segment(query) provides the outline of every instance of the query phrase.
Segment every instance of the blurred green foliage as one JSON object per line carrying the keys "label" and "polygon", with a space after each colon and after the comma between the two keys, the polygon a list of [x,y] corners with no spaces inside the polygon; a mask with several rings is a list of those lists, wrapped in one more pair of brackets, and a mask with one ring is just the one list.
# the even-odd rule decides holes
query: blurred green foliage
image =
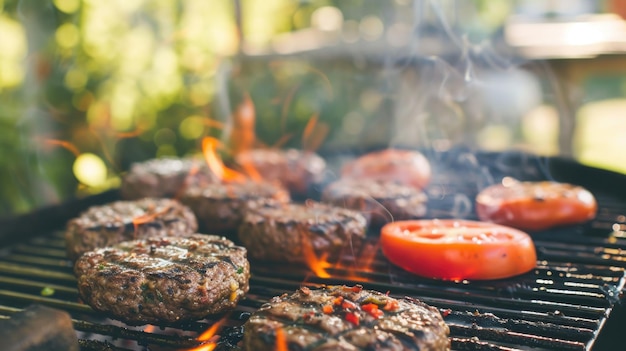
{"label": "blurred green foliage", "polygon": [[[355,76],[339,69],[323,72],[305,62],[280,62],[247,64],[238,58],[242,34],[250,45],[264,45],[277,34],[311,26],[311,14],[319,7],[339,3],[334,1],[293,2],[288,0],[243,1],[165,0],[161,1],[127,0],[96,1],[92,0],[2,0],[0,4],[0,118],[1,133],[0,215],[26,211],[44,204],[59,202],[76,193],[94,193],[119,184],[119,177],[131,162],[164,155],[183,155],[199,151],[200,139],[206,135],[222,135],[218,122],[226,122],[244,94],[249,93],[257,109],[257,132],[263,144],[272,145],[282,139],[286,146],[302,146],[301,134],[312,115],[319,115],[319,125],[339,125],[342,117],[351,111],[369,77],[366,73]],[[380,13],[389,6],[375,1],[355,1],[341,5],[345,18],[358,20],[365,12]],[[104,161],[106,174],[102,176],[92,162],[80,162],[79,155],[94,155]]]}
{"label": "blurred green foliage", "polygon": [[[389,143],[398,131],[424,138],[445,136],[442,125],[463,131],[466,125],[453,125],[463,113],[466,106],[449,99],[445,103],[429,101],[420,107],[438,106],[441,110],[407,111],[409,120],[414,112],[423,113],[430,126],[393,124],[394,104],[398,103],[397,88],[404,84],[408,99],[412,99],[412,81],[400,82],[407,73],[381,58],[369,60],[349,52],[338,60],[322,55],[257,57],[242,54],[269,47],[282,34],[333,25],[333,15],[343,28],[339,36],[356,35],[368,46],[377,34],[382,41],[392,41],[403,30],[414,36],[413,19],[427,2],[362,0],[347,1],[331,0],[246,0],[232,1],[210,0],[0,0],[0,217],[61,201],[73,196],[98,192],[119,185],[120,177],[132,162],[165,155],[183,155],[199,152],[202,137],[209,135],[225,139],[233,113],[246,95],[250,96],[256,111],[256,133],[260,144],[312,148],[320,145],[329,149]],[[456,21],[451,23],[479,41],[498,31],[513,7],[512,3],[475,0],[470,2],[446,1],[435,2]],[[312,118],[317,121],[318,134],[303,141],[303,135]],[[432,14],[424,20],[428,28],[439,20]],[[434,83],[439,89],[449,77],[444,73]],[[425,99],[416,89],[416,100]],[[394,30],[390,30],[394,23],[404,24]],[[419,87],[428,90],[430,81]]]}

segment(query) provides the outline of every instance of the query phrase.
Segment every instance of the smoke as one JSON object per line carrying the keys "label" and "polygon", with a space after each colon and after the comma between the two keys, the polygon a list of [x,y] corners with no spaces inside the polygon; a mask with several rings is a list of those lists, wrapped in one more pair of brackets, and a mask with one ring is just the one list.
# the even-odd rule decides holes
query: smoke
{"label": "smoke", "polygon": [[458,22],[457,2],[437,2],[430,0],[416,0],[413,4],[414,26],[413,35],[407,49],[408,57],[394,58],[400,65],[386,65],[389,75],[397,87],[391,146],[407,145],[442,150],[458,144],[474,148],[490,143],[480,139],[481,131],[491,123],[512,127],[519,123],[519,118],[531,107],[541,103],[541,89],[538,80],[520,67],[525,61],[515,56],[495,38],[483,38],[474,44]]}

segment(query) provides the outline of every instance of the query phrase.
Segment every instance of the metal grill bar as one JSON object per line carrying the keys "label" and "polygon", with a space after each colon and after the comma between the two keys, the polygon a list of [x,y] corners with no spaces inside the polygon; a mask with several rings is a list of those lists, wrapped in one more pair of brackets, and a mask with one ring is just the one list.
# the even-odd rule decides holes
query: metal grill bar
{"label": "metal grill bar", "polygon": [[[332,278],[324,279],[316,277],[305,267],[252,261],[251,289],[247,296],[230,315],[219,333],[222,338],[217,350],[229,350],[241,338],[241,327],[247,314],[260,307],[271,297],[293,291],[302,285],[337,284],[363,284],[365,288],[391,292],[395,297],[412,296],[440,309],[451,329],[452,350],[503,351],[590,350],[624,288],[626,261],[626,235],[607,238],[607,234],[616,231],[626,232],[626,200],[605,195],[600,191],[598,199],[601,206],[596,220],[585,226],[555,229],[545,233],[536,233],[534,238],[539,257],[537,269],[522,276],[500,281],[478,282],[450,282],[419,278],[389,264],[379,251],[373,239],[368,249],[375,249],[376,254],[365,261],[345,255],[328,270]],[[210,319],[177,325],[161,325],[152,331],[110,320],[80,302],[71,263],[65,257],[65,245],[62,233],[46,228],[29,239],[3,249],[0,255],[0,318],[7,318],[32,303],[39,303],[70,312],[76,330],[80,332],[80,349],[124,351],[142,349],[146,347],[168,350],[179,350],[199,345],[196,336],[218,320]],[[483,179],[469,177],[458,183],[454,173],[447,169],[432,187],[431,215],[445,217],[454,214],[455,193],[472,199]],[[493,178],[500,171],[507,174],[521,166],[530,178],[541,178],[542,173],[525,169],[535,162],[531,159],[520,160],[507,157],[494,159]],[[449,155],[438,160],[471,169],[486,162]],[[472,219],[472,212],[470,208],[466,218]],[[354,257],[364,257],[357,252]]]}
{"label": "metal grill bar", "polygon": [[[414,296],[442,310],[452,331],[454,348],[460,350],[515,350],[515,343],[527,348],[553,350],[586,350],[588,341],[594,338],[612,302],[603,289],[607,284],[623,285],[623,271],[607,269],[598,265],[576,265],[575,275],[567,264],[562,267],[548,263],[539,265],[535,272],[516,280],[514,285],[495,282],[488,283],[444,282],[418,278],[389,265],[379,254],[367,269],[359,271],[354,264],[342,264],[331,270],[333,279],[322,279],[309,275],[303,267],[291,266],[282,270],[279,278],[274,277],[278,265],[268,263],[254,264],[250,295],[239,305],[238,311],[252,311],[262,305],[269,297],[293,290],[302,284],[340,284],[346,281],[344,277],[357,278],[369,288]],[[29,256],[12,252],[0,258],[0,301],[22,307],[34,302],[63,309],[80,318],[74,320],[76,330],[116,338],[135,340],[140,344],[176,349],[198,346],[195,336],[166,335],[130,329],[126,327],[88,321],[81,318],[96,318],[100,315],[87,306],[74,301],[78,298],[71,266],[60,253],[63,244],[57,233],[46,240],[39,238],[32,243],[35,254]],[[184,326],[172,326],[196,334],[210,327],[210,321],[190,323]],[[0,305],[0,315],[10,315],[22,308]],[[84,341],[81,345],[92,350],[109,345]],[[43,288],[53,289],[54,297],[40,296]],[[27,245],[22,245],[15,251],[20,252]],[[549,279],[553,280],[552,284],[540,281]],[[109,348],[115,350],[124,348]]]}

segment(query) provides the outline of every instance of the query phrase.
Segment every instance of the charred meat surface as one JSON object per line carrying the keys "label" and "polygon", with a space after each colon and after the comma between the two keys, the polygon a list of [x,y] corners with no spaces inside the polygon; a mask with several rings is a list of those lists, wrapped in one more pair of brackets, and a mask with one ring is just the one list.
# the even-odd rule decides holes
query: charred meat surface
{"label": "charred meat surface", "polygon": [[381,226],[391,221],[420,218],[426,214],[426,206],[427,196],[419,189],[387,181],[343,179],[332,183],[322,192],[322,201],[338,206],[360,211],[370,222],[374,226]]}
{"label": "charred meat surface", "polygon": [[215,176],[208,168],[203,160],[199,159],[166,157],[166,158],[153,159],[132,164],[130,170],[122,179],[122,183],[120,191],[122,198],[131,200],[147,197],[175,197],[178,193],[182,192],[187,185],[197,182],[210,182],[216,180]]}
{"label": "charred meat surface", "polygon": [[325,204],[310,201],[305,204],[297,204],[291,203],[278,206],[257,208],[249,211],[239,229],[238,236],[242,244],[248,248],[251,258],[263,260],[295,262],[304,262],[307,249],[318,254],[326,253],[330,254],[336,253],[345,247],[357,247],[365,236],[366,228],[366,219],[358,212]]}
{"label": "charred meat surface", "polygon": [[74,272],[77,278],[80,297],[95,310],[131,325],[170,323],[197,320],[212,314],[220,313],[233,309],[249,288],[249,264],[246,257],[246,249],[235,245],[224,237],[200,234],[193,234],[186,237],[157,237],[120,243],[114,246],[100,249],[86,253],[75,263]]}
{"label": "charred meat surface", "polygon": [[175,200],[145,198],[137,201],[118,201],[105,205],[91,207],[76,218],[68,222],[65,234],[66,249],[69,259],[75,259],[83,253],[94,249],[111,245],[123,241],[152,236],[179,236],[197,232],[197,221],[192,211]]}
{"label": "charred meat surface", "polygon": [[253,314],[244,326],[244,334],[243,341],[245,350],[278,350],[277,344],[284,343],[281,349],[318,351],[325,350],[409,350],[432,351],[450,350],[449,329],[438,310],[415,299],[408,298],[396,299],[376,291],[365,290],[359,285],[353,287],[343,286],[331,286],[318,289],[301,288],[293,294],[275,297]]}
{"label": "charred meat surface", "polygon": [[239,154],[236,158],[237,163],[243,166],[251,166],[267,181],[276,181],[280,183],[288,189],[290,193],[296,196],[305,196],[308,192],[310,186],[321,183],[326,169],[326,163],[323,158],[313,152],[294,149],[253,149]]}
{"label": "charred meat surface", "polygon": [[422,153],[412,150],[390,149],[376,151],[365,154],[345,164],[341,171],[342,178],[349,178],[363,180],[370,179],[395,182],[420,189],[424,189],[430,181],[432,176],[432,169],[429,161]]}
{"label": "charred meat surface", "polygon": [[229,235],[235,233],[248,209],[263,206],[288,202],[290,198],[288,191],[280,186],[265,182],[244,181],[246,182],[229,182],[211,183],[189,187],[183,195],[181,201],[192,209],[199,221],[202,231],[216,234]]}

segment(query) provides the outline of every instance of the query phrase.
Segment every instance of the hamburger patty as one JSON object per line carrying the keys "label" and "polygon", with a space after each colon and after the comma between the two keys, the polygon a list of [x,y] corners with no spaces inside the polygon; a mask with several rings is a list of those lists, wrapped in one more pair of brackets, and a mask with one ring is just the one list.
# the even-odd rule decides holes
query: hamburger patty
{"label": "hamburger patty", "polygon": [[417,300],[408,298],[396,299],[376,291],[364,290],[358,285],[354,287],[340,286],[331,286],[318,289],[301,288],[291,295],[285,294],[279,297],[275,297],[253,314],[245,324],[243,342],[245,350],[278,350],[277,343],[283,343],[284,349],[317,351],[326,350],[409,350],[432,351],[450,350],[450,345],[448,337],[449,329],[438,310]]}
{"label": "hamburger patty", "polygon": [[199,159],[166,157],[166,158],[153,159],[142,162],[132,164],[128,173],[122,178],[121,193],[122,198],[127,199],[138,199],[146,197],[175,197],[179,192],[183,191],[186,185],[200,181],[215,181],[216,179],[212,172],[208,168],[203,160]]}
{"label": "hamburger patty", "polygon": [[246,212],[250,208],[287,202],[291,199],[289,193],[283,187],[265,182],[243,181],[245,182],[223,182],[189,186],[180,200],[192,209],[200,222],[201,231],[229,236],[236,232]]}
{"label": "hamburger patty", "polygon": [[197,320],[211,314],[216,314],[233,309],[249,288],[249,264],[246,257],[246,248],[235,246],[231,241],[219,236],[199,234],[193,234],[186,237],[157,237],[120,243],[111,247],[102,248],[85,254],[75,262],[74,272],[77,278],[80,297],[94,309],[132,325],[139,325],[149,323],[177,322]]}
{"label": "hamburger patty", "polygon": [[277,181],[287,188],[294,196],[304,196],[308,193],[310,186],[321,183],[326,169],[326,162],[320,156],[313,152],[309,152],[295,149],[254,149],[237,154],[236,162],[244,166],[253,166],[264,179],[270,181]]}
{"label": "hamburger patty", "polygon": [[263,207],[250,210],[245,217],[239,229],[238,236],[240,241],[250,252],[250,258],[265,260],[295,262],[305,262],[306,248],[311,247],[318,254],[326,253],[331,254],[339,252],[344,246],[358,246],[365,236],[366,220],[359,212],[310,201],[305,204],[297,204],[291,203],[280,206]]}
{"label": "hamburger patty", "polygon": [[152,236],[179,236],[195,232],[197,228],[197,221],[192,211],[177,201],[168,199],[161,199],[146,198],[135,201],[118,201],[105,205],[91,207],[76,218],[69,221],[66,228],[65,237],[67,254],[70,259],[75,259],[85,252],[96,248],[108,246],[123,241]]}
{"label": "hamburger patty", "polygon": [[370,222],[374,226],[381,226],[391,221],[420,218],[426,214],[426,207],[427,195],[420,190],[416,188],[388,181],[343,179],[332,183],[322,192],[322,201],[343,207],[360,211]]}

